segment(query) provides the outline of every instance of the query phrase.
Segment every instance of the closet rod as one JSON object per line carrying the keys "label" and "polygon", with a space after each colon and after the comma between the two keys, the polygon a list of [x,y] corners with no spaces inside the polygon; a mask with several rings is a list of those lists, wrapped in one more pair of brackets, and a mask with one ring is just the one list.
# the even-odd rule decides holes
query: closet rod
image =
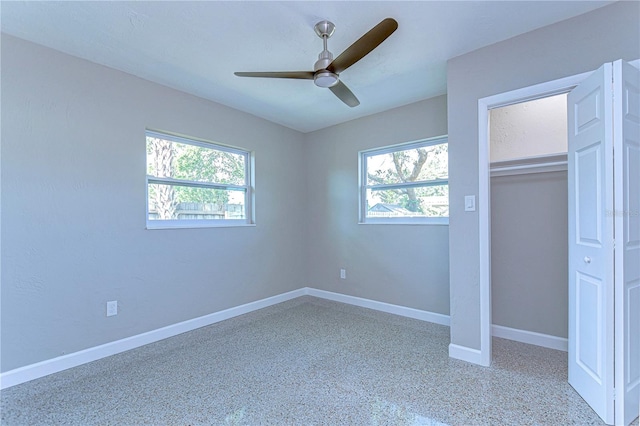
{"label": "closet rod", "polygon": [[538,169],[559,166],[567,166],[568,162],[566,161],[559,161],[557,162],[542,163],[521,165],[497,167],[491,167],[490,170],[492,172],[497,172],[519,170],[534,169]]}

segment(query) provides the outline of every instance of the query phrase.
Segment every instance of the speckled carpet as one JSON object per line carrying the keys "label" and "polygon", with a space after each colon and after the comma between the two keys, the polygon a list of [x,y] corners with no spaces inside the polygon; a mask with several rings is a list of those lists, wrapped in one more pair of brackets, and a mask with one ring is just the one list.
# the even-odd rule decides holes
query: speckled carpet
{"label": "speckled carpet", "polygon": [[566,353],[499,339],[494,339],[494,362],[489,369],[448,358],[449,331],[447,327],[310,297],[293,300],[4,390],[0,396],[1,424],[7,425],[352,425],[598,425],[603,423],[567,383]]}

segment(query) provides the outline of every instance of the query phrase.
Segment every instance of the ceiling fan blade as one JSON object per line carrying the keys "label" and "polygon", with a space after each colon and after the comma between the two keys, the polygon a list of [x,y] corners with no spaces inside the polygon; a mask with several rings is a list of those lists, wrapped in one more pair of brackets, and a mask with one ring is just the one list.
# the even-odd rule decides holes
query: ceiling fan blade
{"label": "ceiling fan blade", "polygon": [[398,24],[393,18],[386,18],[350,46],[334,60],[327,68],[328,71],[338,74],[346,69],[361,59],[373,50],[394,32],[398,28]]}
{"label": "ceiling fan blade", "polygon": [[350,107],[354,107],[359,105],[360,103],[356,97],[346,85],[339,80],[337,84],[329,88],[340,100]]}
{"label": "ceiling fan blade", "polygon": [[309,71],[292,71],[288,72],[287,71],[283,72],[235,72],[234,75],[242,77],[252,77],[275,78],[301,79],[313,80],[315,72]]}

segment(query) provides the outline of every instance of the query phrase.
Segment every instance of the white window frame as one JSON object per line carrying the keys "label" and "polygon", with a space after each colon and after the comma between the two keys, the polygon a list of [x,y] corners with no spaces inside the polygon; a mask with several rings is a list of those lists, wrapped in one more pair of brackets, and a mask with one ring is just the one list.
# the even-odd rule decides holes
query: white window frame
{"label": "white window frame", "polygon": [[433,225],[449,225],[449,217],[367,217],[367,190],[386,188],[384,189],[414,188],[430,186],[448,185],[449,179],[440,179],[428,181],[398,183],[396,184],[389,184],[367,185],[367,158],[373,156],[412,149],[419,148],[448,143],[448,136],[446,135],[432,138],[362,151],[359,152],[359,224],[410,224]]}
{"label": "white window frame", "polygon": [[[245,181],[243,185],[223,184],[153,176],[146,174],[146,170],[148,166],[147,161],[145,161],[145,169],[146,183],[145,187],[146,229],[170,229],[193,228],[233,227],[242,226],[255,226],[254,201],[254,153],[240,148],[224,145],[190,137],[179,136],[168,132],[145,129],[145,159],[146,155],[147,137],[153,137],[177,143],[191,145],[209,149],[241,155],[244,159],[245,173]],[[195,187],[213,189],[244,191],[244,197],[245,219],[189,219],[149,220],[149,184],[158,184]]]}

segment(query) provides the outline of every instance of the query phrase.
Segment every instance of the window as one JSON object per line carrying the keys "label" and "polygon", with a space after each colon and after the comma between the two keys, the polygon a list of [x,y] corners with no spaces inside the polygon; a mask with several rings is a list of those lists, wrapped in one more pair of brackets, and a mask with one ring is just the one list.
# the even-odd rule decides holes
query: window
{"label": "window", "polygon": [[146,134],[147,170],[147,228],[176,228],[245,225],[252,224],[251,155],[247,151],[197,140],[147,130]]}
{"label": "window", "polygon": [[366,151],[360,153],[360,223],[416,223],[447,224],[449,212],[448,169],[448,142],[446,136],[438,138]]}

